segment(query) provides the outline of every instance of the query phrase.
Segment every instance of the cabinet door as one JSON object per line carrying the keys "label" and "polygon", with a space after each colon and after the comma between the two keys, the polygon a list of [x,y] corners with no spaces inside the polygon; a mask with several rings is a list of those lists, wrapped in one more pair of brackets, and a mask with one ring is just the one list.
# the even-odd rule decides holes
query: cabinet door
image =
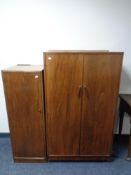
{"label": "cabinet door", "polygon": [[9,121],[11,136],[12,146],[13,148],[14,160],[18,162],[35,162],[43,161],[45,158],[45,131],[43,107],[42,86],[42,72],[3,72],[3,77],[4,87],[6,99],[7,108]]}
{"label": "cabinet door", "polygon": [[49,159],[63,159],[68,156],[75,156],[79,154],[79,149],[80,129],[81,107],[81,88],[82,82],[83,58],[80,54],[66,53],[45,53],[45,75],[46,97],[46,103],[47,125],[47,129],[48,153]]}
{"label": "cabinet door", "polygon": [[82,155],[100,156],[105,155],[110,155],[111,151],[113,131],[115,115],[117,98],[118,94],[119,86],[120,73],[121,69],[122,55],[118,54],[102,54],[98,53],[96,54],[88,54],[84,56],[84,72],[83,77],[84,75],[83,82],[84,92],[83,96],[82,115],[81,130],[80,153]]}

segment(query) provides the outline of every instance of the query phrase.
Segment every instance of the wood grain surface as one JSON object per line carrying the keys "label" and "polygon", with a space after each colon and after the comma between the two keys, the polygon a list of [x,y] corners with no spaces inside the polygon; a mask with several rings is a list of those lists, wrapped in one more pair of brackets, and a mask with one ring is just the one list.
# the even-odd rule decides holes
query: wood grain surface
{"label": "wood grain surface", "polygon": [[14,157],[14,160],[20,162],[40,162],[45,160],[46,156],[45,130],[44,108],[43,93],[43,75],[42,71],[38,72],[22,72],[4,71],[2,72],[4,87],[8,115],[11,137],[12,145]]}
{"label": "wood grain surface", "polygon": [[111,154],[113,133],[117,100],[118,95],[123,53],[119,52],[58,52],[48,52],[44,53],[45,65],[45,86],[46,108],[46,117],[47,139],[47,152],[49,160],[96,160],[109,159]]}
{"label": "wood grain surface", "polygon": [[[80,131],[81,109],[81,92],[83,64],[83,59],[81,55],[77,54],[70,54],[45,54],[45,67],[46,99],[46,108],[47,114],[46,112],[47,121],[46,125],[47,129],[47,138],[48,156],[53,155],[79,155],[79,145]],[[51,57],[51,60],[47,59]]]}
{"label": "wood grain surface", "polygon": [[112,140],[113,134],[114,122],[116,111],[116,107],[118,95],[119,87],[120,76],[122,60],[122,54],[99,54],[91,54],[84,55],[84,65],[83,82],[84,90],[82,110],[81,134],[80,149],[80,155],[110,155],[112,148]]}

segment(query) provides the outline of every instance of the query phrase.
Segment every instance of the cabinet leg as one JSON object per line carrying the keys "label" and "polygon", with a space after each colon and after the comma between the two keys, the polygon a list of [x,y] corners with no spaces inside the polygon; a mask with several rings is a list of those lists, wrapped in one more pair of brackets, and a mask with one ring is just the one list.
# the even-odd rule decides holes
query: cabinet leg
{"label": "cabinet leg", "polygon": [[124,115],[125,111],[124,113],[124,107],[122,101],[120,101],[119,114],[119,138],[121,136],[123,123]]}

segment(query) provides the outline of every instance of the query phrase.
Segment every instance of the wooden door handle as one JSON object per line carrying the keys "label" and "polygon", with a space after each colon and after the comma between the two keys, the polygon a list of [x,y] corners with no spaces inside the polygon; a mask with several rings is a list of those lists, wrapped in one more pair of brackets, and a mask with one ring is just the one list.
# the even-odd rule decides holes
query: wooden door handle
{"label": "wooden door handle", "polygon": [[78,97],[82,97],[81,96],[83,93],[83,86],[81,84],[79,87],[78,93]]}
{"label": "wooden door handle", "polygon": [[85,84],[83,87],[84,91],[84,93],[87,97],[88,95],[88,88]]}
{"label": "wooden door handle", "polygon": [[41,113],[42,113],[42,111],[39,107],[38,112]]}

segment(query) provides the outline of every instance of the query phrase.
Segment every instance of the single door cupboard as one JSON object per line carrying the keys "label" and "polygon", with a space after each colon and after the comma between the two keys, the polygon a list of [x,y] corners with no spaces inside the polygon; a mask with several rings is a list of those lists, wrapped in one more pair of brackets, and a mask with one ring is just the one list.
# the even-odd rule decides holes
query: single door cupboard
{"label": "single door cupboard", "polygon": [[8,115],[10,132],[12,146],[14,161],[17,162],[44,162],[46,159],[46,151],[45,130],[45,126],[44,103],[44,96],[43,89],[44,91],[43,80],[43,66],[20,65],[3,70],[2,75],[5,95],[6,99],[6,103]]}

